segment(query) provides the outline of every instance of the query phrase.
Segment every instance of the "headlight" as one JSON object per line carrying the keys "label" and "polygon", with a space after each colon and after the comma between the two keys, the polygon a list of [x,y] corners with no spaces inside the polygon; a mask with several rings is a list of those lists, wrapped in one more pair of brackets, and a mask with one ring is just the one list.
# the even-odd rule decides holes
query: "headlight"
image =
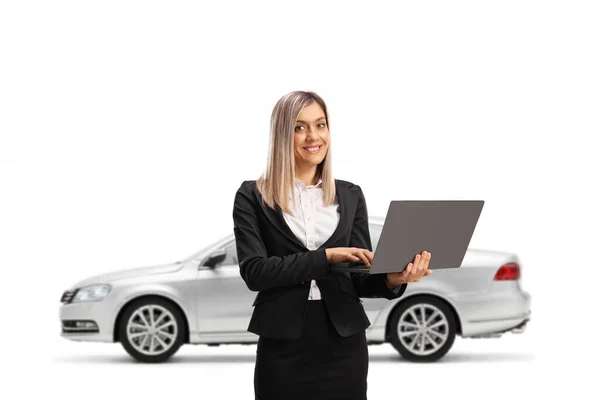
{"label": "headlight", "polygon": [[111,286],[107,284],[100,285],[95,285],[84,287],[79,289],[76,294],[71,303],[79,302],[90,301],[99,301],[108,295],[111,289]]}

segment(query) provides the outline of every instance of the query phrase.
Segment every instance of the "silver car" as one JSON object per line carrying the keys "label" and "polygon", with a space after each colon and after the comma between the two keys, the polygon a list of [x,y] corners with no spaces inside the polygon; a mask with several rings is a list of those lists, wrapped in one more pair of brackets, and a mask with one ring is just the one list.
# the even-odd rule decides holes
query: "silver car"
{"label": "silver car", "polygon": [[[77,341],[119,342],[132,357],[143,362],[161,362],[172,356],[182,344],[256,344],[259,336],[247,331],[256,292],[248,289],[239,272],[235,240],[232,234],[183,260],[170,264],[131,269],[97,276],[79,282],[63,293],[59,312],[62,337]],[[521,266],[516,254],[473,249],[469,248],[460,268],[437,270],[430,276],[408,286],[402,297],[397,299],[360,298],[371,323],[366,332],[368,344],[390,343],[405,359],[412,361],[435,361],[444,356],[452,346],[456,336],[475,338],[500,337],[504,332],[522,333],[531,317],[530,295],[522,289],[520,275]],[[373,249],[377,246],[384,219],[380,217],[371,217],[369,222]]]}

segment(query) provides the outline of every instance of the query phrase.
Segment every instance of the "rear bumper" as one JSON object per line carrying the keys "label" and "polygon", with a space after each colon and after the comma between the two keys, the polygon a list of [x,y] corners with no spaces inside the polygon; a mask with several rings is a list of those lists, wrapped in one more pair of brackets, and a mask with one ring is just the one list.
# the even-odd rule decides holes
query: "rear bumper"
{"label": "rear bumper", "polygon": [[522,333],[525,331],[527,323],[530,321],[530,318],[528,318],[522,322],[515,327],[511,329],[508,330],[509,332],[517,334]]}
{"label": "rear bumper", "polygon": [[474,297],[468,301],[462,302],[458,307],[461,317],[462,337],[491,337],[498,336],[506,332],[523,333],[532,316],[531,309],[531,295],[524,291],[519,292],[491,292],[483,296]]}
{"label": "rear bumper", "polygon": [[470,334],[466,335],[463,333],[462,337],[469,338],[490,338],[499,337],[506,333],[513,333],[517,334],[525,332],[527,325],[531,319],[531,313],[528,313],[524,319],[519,318],[510,320],[492,321],[487,321],[482,323],[470,324]]}

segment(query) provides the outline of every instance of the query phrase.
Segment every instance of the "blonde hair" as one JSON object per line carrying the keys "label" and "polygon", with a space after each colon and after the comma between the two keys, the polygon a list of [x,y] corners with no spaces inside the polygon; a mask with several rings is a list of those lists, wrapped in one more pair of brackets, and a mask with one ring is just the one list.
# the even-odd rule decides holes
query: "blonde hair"
{"label": "blonde hair", "polygon": [[[295,174],[294,145],[294,133],[298,115],[303,108],[315,102],[319,104],[325,115],[327,125],[329,129],[329,118],[326,105],[322,98],[314,92],[306,91],[293,91],[282,97],[276,104],[271,114],[270,131],[270,143],[268,153],[266,169],[256,181],[258,189],[265,204],[272,208],[279,207],[284,211],[291,215],[291,210],[288,203],[289,196],[293,195]],[[336,193],[335,188],[335,182],[332,172],[331,141],[330,136],[327,152],[323,160],[317,167],[317,176],[322,179],[323,203],[327,206],[334,202]],[[296,197],[291,196],[294,206]]]}

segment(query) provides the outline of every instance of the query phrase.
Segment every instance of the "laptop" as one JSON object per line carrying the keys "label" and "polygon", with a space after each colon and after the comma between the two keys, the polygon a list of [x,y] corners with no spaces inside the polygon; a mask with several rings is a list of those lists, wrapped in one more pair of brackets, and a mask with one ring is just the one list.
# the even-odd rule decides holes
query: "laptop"
{"label": "laptop", "polygon": [[363,266],[348,266],[349,263],[340,263],[346,266],[339,265],[331,266],[334,270],[375,274],[404,271],[408,264],[414,261],[415,256],[425,250],[431,253],[431,259],[429,263],[429,269],[437,269],[456,268],[460,267],[466,253],[484,204],[484,200],[395,200],[390,202],[381,233],[370,268]]}

